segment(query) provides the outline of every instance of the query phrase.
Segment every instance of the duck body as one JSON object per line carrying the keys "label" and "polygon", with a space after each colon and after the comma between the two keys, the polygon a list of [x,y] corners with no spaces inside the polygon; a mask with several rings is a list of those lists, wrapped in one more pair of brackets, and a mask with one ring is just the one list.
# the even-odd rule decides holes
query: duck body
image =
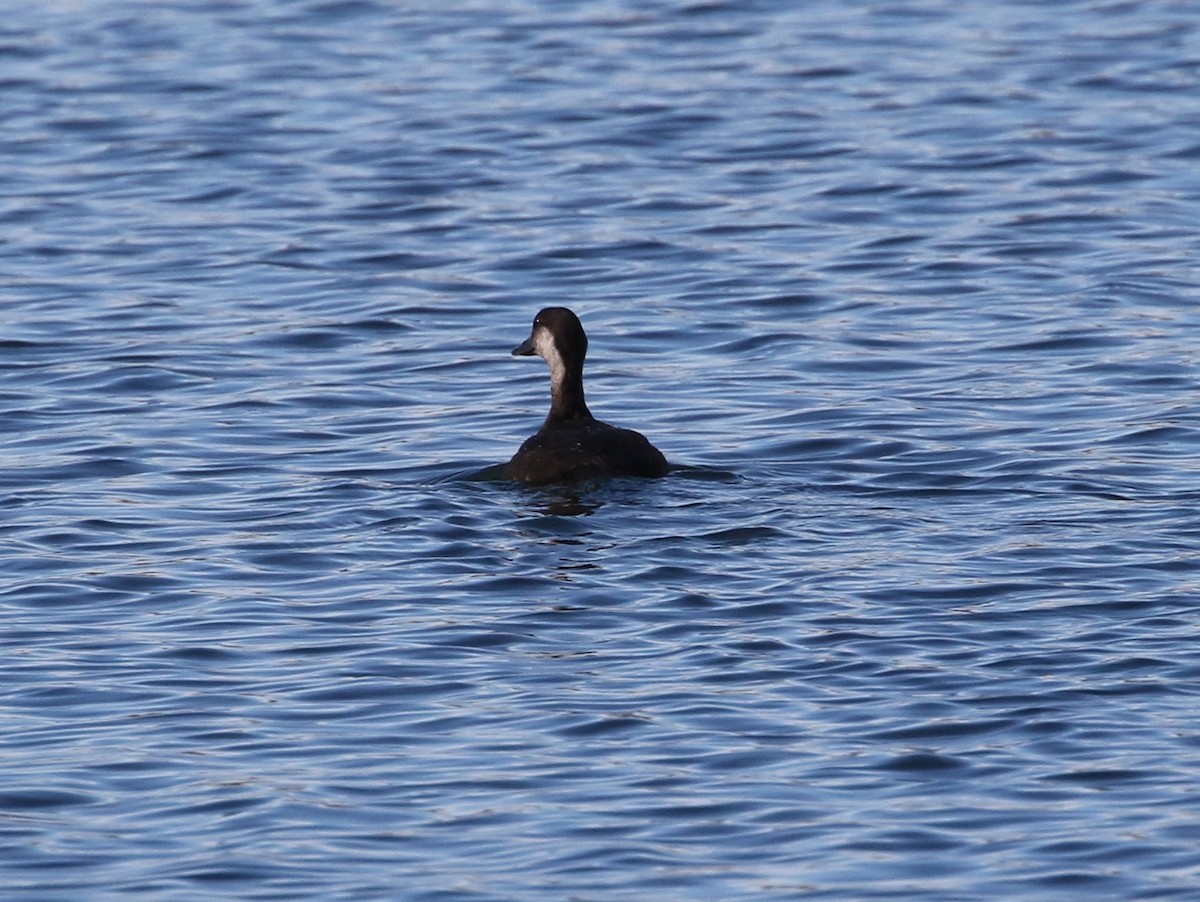
{"label": "duck body", "polygon": [[525,441],[504,468],[505,478],[532,484],[540,484],[615,476],[660,477],[667,474],[669,466],[664,456],[640,433],[608,424],[593,418],[584,400],[582,374],[588,341],[578,317],[567,308],[553,307],[539,311],[528,339],[511,352],[516,356],[542,356],[551,368],[551,409],[539,431]]}
{"label": "duck body", "polygon": [[668,465],[663,455],[642,434],[592,419],[543,426],[538,432],[526,440],[505,467],[504,473],[507,478],[532,484],[540,484],[615,476],[660,477],[668,473]]}

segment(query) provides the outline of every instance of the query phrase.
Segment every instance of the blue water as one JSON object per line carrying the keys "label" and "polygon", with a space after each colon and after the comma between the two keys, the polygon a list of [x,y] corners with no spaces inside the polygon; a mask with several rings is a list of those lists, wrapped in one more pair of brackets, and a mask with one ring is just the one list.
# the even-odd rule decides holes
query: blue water
{"label": "blue water", "polygon": [[[1200,5],[1172,0],[700,2],[509,0],[459,3],[108,1],[11,6],[0,29],[0,895],[6,900],[157,899],[530,900],[1195,899],[1200,885]],[[589,403],[599,417],[644,431],[679,468],[667,479],[532,490],[481,476],[538,426],[548,403],[546,366],[508,356],[541,305],[569,304],[590,330]]]}

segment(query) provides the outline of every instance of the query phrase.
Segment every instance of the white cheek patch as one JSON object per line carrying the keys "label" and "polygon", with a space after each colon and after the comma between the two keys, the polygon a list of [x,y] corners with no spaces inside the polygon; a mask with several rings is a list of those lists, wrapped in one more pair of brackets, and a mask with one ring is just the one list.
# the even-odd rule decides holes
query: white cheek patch
{"label": "white cheek patch", "polygon": [[549,330],[544,327],[539,327],[536,332],[534,338],[534,348],[536,353],[548,362],[550,367],[552,384],[558,384],[565,376],[565,366],[559,351]]}

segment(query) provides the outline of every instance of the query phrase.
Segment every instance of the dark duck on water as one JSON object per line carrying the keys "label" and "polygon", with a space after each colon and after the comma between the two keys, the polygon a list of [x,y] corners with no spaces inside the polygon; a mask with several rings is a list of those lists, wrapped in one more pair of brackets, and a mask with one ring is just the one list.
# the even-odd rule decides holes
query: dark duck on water
{"label": "dark duck on water", "polygon": [[525,441],[503,470],[507,478],[533,484],[616,476],[659,477],[666,475],[669,468],[663,454],[638,432],[595,420],[585,403],[582,372],[588,344],[586,335],[578,317],[568,308],[550,307],[540,311],[534,320],[530,336],[511,352],[517,356],[541,356],[549,364],[551,372],[551,407],[548,415],[538,432]]}

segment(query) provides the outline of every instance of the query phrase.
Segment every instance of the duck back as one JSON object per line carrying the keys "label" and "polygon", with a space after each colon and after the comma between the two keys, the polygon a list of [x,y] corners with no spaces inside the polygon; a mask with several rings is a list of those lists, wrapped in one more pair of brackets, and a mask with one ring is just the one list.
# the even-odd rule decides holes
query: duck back
{"label": "duck back", "polygon": [[666,475],[669,467],[665,457],[640,433],[588,418],[547,425],[524,442],[505,468],[505,477],[534,485],[562,481],[574,481],[611,476],[658,477]]}

